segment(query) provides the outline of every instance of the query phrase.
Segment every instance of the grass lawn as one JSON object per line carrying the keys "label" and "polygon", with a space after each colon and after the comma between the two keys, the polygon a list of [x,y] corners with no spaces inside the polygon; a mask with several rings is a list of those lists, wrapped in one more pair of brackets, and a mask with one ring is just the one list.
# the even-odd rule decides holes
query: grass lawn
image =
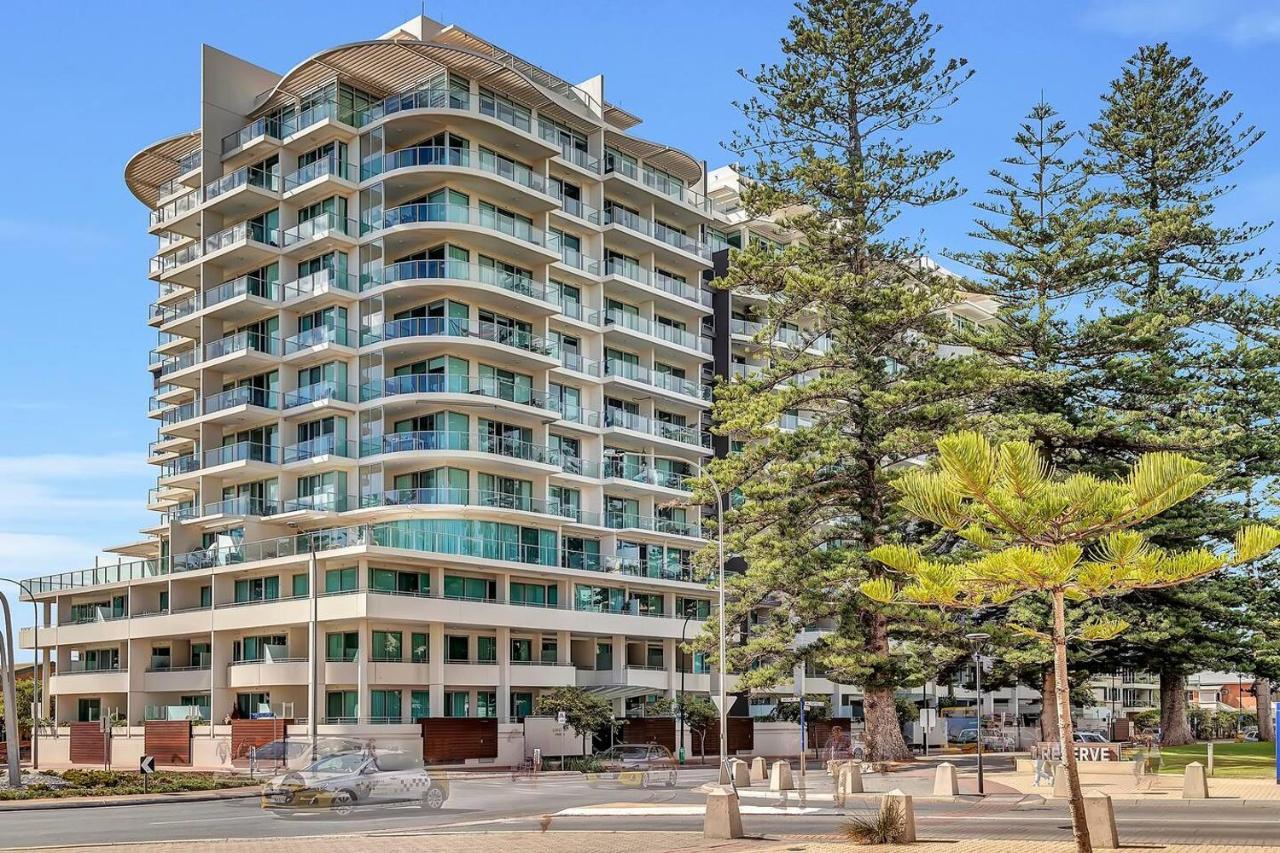
{"label": "grass lawn", "polygon": [[[1275,744],[1262,742],[1215,742],[1214,747],[1214,776],[1225,778],[1275,778],[1276,769]],[[1207,746],[1204,742],[1185,746],[1160,748],[1163,761],[1161,774],[1183,774],[1186,765],[1194,761],[1207,765]]]}
{"label": "grass lawn", "polygon": [[[64,771],[43,771],[46,775],[60,777],[68,785],[31,784],[20,790],[0,789],[0,801],[93,796],[111,796],[143,793],[142,776],[136,772],[73,769]],[[235,775],[199,772],[160,772],[150,775],[147,784],[147,793],[167,793],[189,791],[203,791],[259,785],[262,781]]]}

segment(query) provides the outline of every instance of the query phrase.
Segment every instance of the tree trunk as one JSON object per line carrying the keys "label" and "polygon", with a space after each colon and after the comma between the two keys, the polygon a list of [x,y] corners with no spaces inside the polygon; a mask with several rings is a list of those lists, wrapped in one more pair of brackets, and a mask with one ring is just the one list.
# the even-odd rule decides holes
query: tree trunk
{"label": "tree trunk", "polygon": [[888,687],[864,687],[865,742],[868,760],[874,762],[911,760],[912,754],[903,737],[894,701],[894,691]]}
{"label": "tree trunk", "polygon": [[1070,685],[1067,663],[1067,646],[1065,620],[1065,599],[1062,591],[1056,590],[1053,594],[1053,607],[1054,681],[1059,727],[1059,743],[1068,778],[1073,831],[1078,853],[1092,853],[1092,846],[1084,810],[1083,798],[1074,746],[1074,734],[1070,700]]}
{"label": "tree trunk", "polygon": [[1255,684],[1256,692],[1257,713],[1259,733],[1259,741],[1271,742],[1275,741],[1275,721],[1273,713],[1273,703],[1270,680],[1265,678],[1258,678]]}
{"label": "tree trunk", "polygon": [[1160,676],[1161,730],[1161,746],[1178,746],[1194,743],[1195,739],[1187,720],[1186,675],[1172,671],[1161,671]]}
{"label": "tree trunk", "polygon": [[1044,668],[1042,675],[1042,684],[1041,688],[1042,706],[1039,729],[1041,742],[1051,742],[1058,739],[1059,733],[1058,713],[1054,672],[1054,667],[1051,663]]}
{"label": "tree trunk", "polygon": [[[874,762],[911,760],[913,756],[903,736],[894,698],[893,686],[880,683],[863,684],[866,751],[868,760]],[[869,634],[867,645],[868,650],[878,655],[889,654],[888,626],[887,619],[879,613],[874,613],[870,615]]]}

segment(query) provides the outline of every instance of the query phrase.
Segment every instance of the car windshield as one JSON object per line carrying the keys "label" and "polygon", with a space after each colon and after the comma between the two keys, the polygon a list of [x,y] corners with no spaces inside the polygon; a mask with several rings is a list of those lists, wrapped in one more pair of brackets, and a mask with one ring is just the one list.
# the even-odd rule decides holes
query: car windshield
{"label": "car windshield", "polygon": [[648,748],[644,746],[619,746],[612,750],[613,758],[617,760],[634,760],[647,758],[648,752]]}
{"label": "car windshield", "polygon": [[310,772],[327,773],[352,773],[357,772],[367,759],[363,755],[347,753],[329,756],[316,761],[307,768]]}

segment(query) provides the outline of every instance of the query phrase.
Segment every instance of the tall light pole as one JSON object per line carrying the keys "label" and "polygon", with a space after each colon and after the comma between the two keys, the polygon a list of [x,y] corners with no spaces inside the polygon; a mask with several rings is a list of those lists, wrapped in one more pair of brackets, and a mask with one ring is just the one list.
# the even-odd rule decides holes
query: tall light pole
{"label": "tall light pole", "polygon": [[979,632],[966,634],[966,638],[972,645],[975,668],[975,685],[977,697],[976,731],[977,753],[977,783],[979,795],[984,795],[983,739],[982,720],[981,653],[983,644],[990,639],[990,634]]}
{"label": "tall light pole", "polygon": [[13,623],[7,597],[0,592],[0,618],[3,622],[0,634],[0,686],[3,690],[5,713],[5,730],[9,786],[15,788],[22,788],[19,764],[20,756],[20,745],[17,724],[19,714],[16,701],[16,665],[12,632]]}
{"label": "tall light pole", "polygon": [[709,482],[716,496],[717,502],[718,595],[719,627],[719,715],[720,767],[724,767],[727,760],[727,697],[726,684],[727,662],[727,640],[724,546],[724,527],[723,523],[724,501],[722,492],[712,476],[706,475],[705,479]]}
{"label": "tall light pole", "polygon": [[[680,691],[678,708],[680,725],[678,748],[679,763],[684,765],[686,756],[684,744],[685,722],[685,677],[688,666],[681,668],[680,677]],[[686,606],[686,614],[682,625],[681,646],[685,644],[688,624],[693,615]],[[692,665],[693,658],[691,654],[689,664]]]}
{"label": "tall light pole", "polygon": [[[40,616],[38,602],[33,594],[28,582],[15,580],[0,577],[0,581],[4,581],[15,585],[31,599],[33,607],[33,652],[35,667],[36,689],[34,701],[43,711],[43,698],[45,694],[45,668],[40,662],[39,629]],[[31,748],[32,770],[38,769],[38,741],[39,723],[36,718],[38,715],[33,714],[31,734]],[[16,675],[16,660],[12,664]]]}

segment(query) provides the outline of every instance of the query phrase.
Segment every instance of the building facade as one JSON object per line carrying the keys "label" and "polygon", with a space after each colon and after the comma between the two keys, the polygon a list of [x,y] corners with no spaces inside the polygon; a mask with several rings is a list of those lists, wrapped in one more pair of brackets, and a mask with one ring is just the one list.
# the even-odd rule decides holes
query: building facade
{"label": "building facade", "polygon": [[686,482],[709,456],[709,290],[711,209],[701,165],[689,155],[629,133],[640,120],[604,100],[602,78],[574,86],[456,27],[417,18],[381,38],[326,50],[279,75],[205,47],[198,129],[153,144],[128,162],[125,182],[147,207],[158,250],[149,267],[158,291],[148,319],[159,335],[151,356],[155,525],[113,565],[36,580],[40,654],[57,664],[50,688],[59,721],[91,721],[110,714],[135,723],[196,710],[205,719],[272,714],[348,726],[400,722],[430,716],[521,718],[546,688],[580,684],[612,698],[619,715],[678,689],[709,692],[712,675],[703,657],[677,653],[680,638],[700,632],[714,595],[693,573],[690,556],[702,545],[700,508],[686,505]]}
{"label": "building facade", "polygon": [[[717,592],[690,560],[703,543],[702,508],[688,505],[686,480],[728,441],[711,442],[711,383],[754,374],[767,360],[751,294],[713,293],[707,284],[722,249],[787,242],[785,230],[742,211],[739,175],[631,133],[640,119],[605,100],[602,77],[573,85],[464,30],[418,17],[382,37],[322,51],[281,76],[205,46],[197,128],[143,149],[125,168],[127,186],[150,210],[149,231],[159,242],[148,273],[158,290],[148,318],[158,337],[150,359],[157,436],[148,449],[158,477],[147,504],[158,516],[142,541],[118,548],[120,562],[33,580],[41,618],[21,641],[54,667],[44,712],[61,722],[274,716],[352,730],[437,716],[522,719],[549,688],[578,684],[613,700],[616,714],[638,713],[658,698],[719,689],[708,660],[678,647],[703,629]],[[814,672],[805,690],[830,694],[837,715],[854,715],[859,692]],[[972,293],[952,311],[957,323],[989,321],[997,305]],[[794,688],[782,684],[734,713],[763,713]],[[784,328],[779,343],[824,346]],[[780,428],[802,425],[807,413],[796,411]]]}

